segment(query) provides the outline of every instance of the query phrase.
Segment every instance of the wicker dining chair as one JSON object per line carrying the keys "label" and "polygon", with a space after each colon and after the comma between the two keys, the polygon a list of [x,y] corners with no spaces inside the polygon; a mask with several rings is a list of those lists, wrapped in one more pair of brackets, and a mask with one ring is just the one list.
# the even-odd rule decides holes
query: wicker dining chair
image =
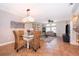
{"label": "wicker dining chair", "polygon": [[24,31],[22,30],[15,30],[13,31],[15,39],[14,48],[17,52],[22,48],[24,47],[24,42],[23,37]]}
{"label": "wicker dining chair", "polygon": [[40,40],[41,32],[39,31],[34,31],[33,33],[34,37],[32,41],[30,43],[30,47],[33,48],[33,49],[36,53],[37,49],[41,48],[40,47]]}

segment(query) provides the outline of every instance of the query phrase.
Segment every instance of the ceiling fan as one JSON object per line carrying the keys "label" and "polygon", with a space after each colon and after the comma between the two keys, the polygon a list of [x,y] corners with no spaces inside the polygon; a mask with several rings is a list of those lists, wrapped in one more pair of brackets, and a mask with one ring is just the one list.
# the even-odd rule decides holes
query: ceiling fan
{"label": "ceiling fan", "polygon": [[49,23],[53,23],[54,21],[49,19],[48,22]]}
{"label": "ceiling fan", "polygon": [[69,5],[73,5],[75,3],[69,3]]}

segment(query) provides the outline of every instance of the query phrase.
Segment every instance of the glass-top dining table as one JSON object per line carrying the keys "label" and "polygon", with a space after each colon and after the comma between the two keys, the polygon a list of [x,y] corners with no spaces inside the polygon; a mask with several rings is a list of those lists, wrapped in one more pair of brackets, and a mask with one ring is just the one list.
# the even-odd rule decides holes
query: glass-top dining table
{"label": "glass-top dining table", "polygon": [[23,37],[26,42],[27,40],[27,48],[29,48],[29,42],[33,39],[34,35],[25,35],[24,33]]}

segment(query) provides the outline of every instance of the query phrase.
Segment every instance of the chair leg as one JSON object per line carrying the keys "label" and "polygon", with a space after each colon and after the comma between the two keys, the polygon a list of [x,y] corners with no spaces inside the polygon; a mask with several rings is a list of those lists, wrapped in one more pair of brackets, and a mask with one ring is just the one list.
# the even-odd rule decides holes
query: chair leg
{"label": "chair leg", "polygon": [[31,49],[31,46],[29,44],[29,49]]}
{"label": "chair leg", "polygon": [[39,47],[40,49],[40,46]]}
{"label": "chair leg", "polygon": [[19,52],[18,48],[16,51],[17,52]]}
{"label": "chair leg", "polygon": [[36,52],[37,52],[37,50],[33,50]]}
{"label": "chair leg", "polygon": [[17,49],[16,45],[15,47],[14,45],[14,49]]}
{"label": "chair leg", "polygon": [[21,47],[17,49],[16,48],[16,52],[17,52],[23,48],[25,47],[23,46]]}
{"label": "chair leg", "polygon": [[36,52],[38,51],[36,49],[32,49]]}
{"label": "chair leg", "polygon": [[14,47],[14,49],[17,49],[17,44],[15,42]]}

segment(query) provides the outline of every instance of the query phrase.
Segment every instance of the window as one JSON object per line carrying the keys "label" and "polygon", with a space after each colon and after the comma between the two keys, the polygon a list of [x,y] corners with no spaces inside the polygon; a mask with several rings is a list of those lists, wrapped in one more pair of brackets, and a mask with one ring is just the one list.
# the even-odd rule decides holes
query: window
{"label": "window", "polygon": [[56,34],[56,23],[48,23],[46,26],[46,32],[51,31],[55,32]]}

